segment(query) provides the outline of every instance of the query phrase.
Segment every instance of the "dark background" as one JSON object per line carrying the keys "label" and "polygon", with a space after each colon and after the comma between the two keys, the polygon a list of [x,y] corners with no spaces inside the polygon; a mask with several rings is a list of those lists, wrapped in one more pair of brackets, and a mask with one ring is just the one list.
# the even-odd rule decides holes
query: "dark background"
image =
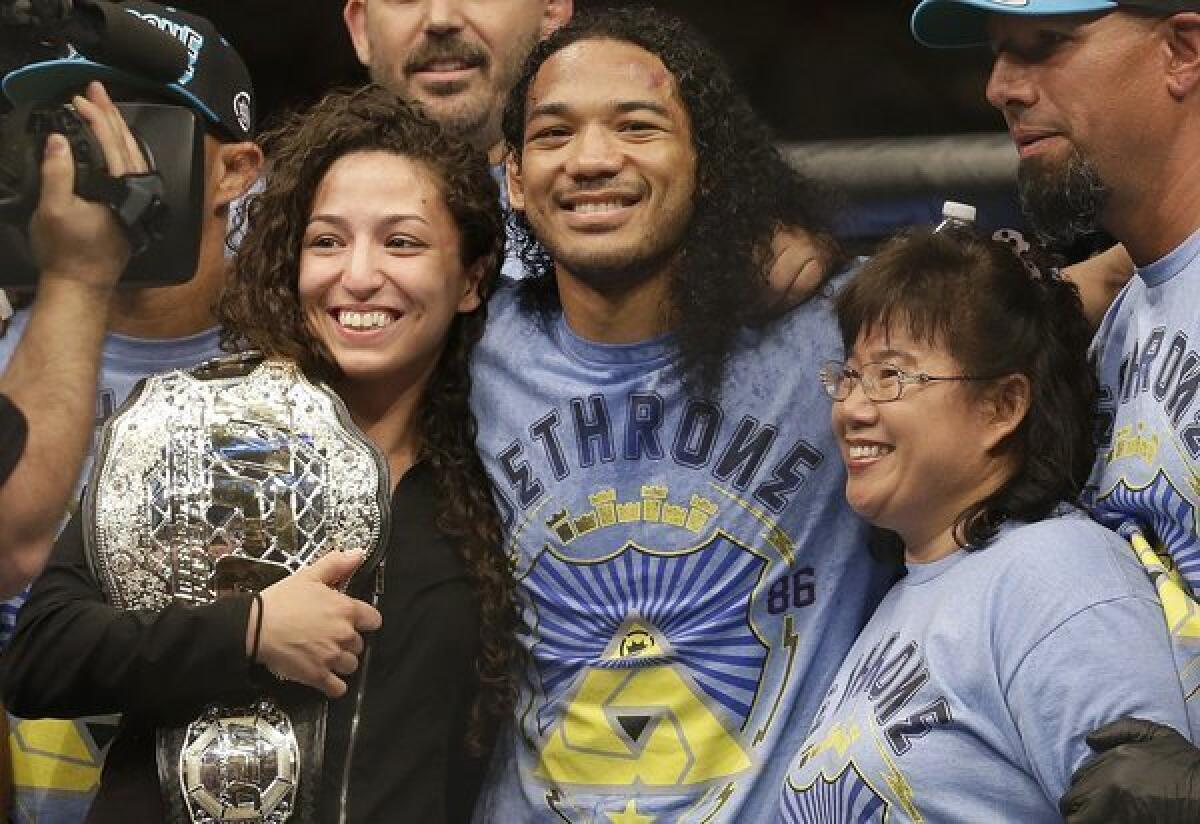
{"label": "dark background", "polygon": [[[989,131],[1002,129],[1001,120],[982,100],[988,57],[986,50],[930,50],[917,45],[909,33],[908,19],[916,0],[655,0],[654,4],[690,20],[721,53],[752,102],[782,140],[795,141]],[[177,0],[176,5],[210,18],[247,60],[257,87],[261,113],[268,116],[281,106],[310,101],[331,85],[360,82],[363,78],[341,19],[341,0]],[[599,0],[576,0],[577,9],[599,5]],[[648,0],[625,0],[616,4],[631,6],[648,4]]]}

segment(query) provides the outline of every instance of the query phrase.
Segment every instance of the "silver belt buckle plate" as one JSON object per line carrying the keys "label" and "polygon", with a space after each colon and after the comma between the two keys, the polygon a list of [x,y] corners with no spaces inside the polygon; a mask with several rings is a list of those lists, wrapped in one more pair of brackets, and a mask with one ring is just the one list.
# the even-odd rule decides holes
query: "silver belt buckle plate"
{"label": "silver belt buckle plate", "polygon": [[[160,610],[172,602],[209,603],[225,590],[258,591],[257,581],[273,580],[295,571],[334,549],[379,550],[388,526],[387,466],[377,449],[354,426],[340,399],[324,386],[310,383],[292,362],[268,359],[243,376],[205,380],[182,370],[152,377],[126,407],[106,424],[85,500],[91,527],[85,535],[89,559],[109,600],[121,608]],[[240,566],[241,575],[222,575],[221,565]]]}
{"label": "silver belt buckle plate", "polygon": [[296,736],[288,715],[270,701],[263,701],[251,707],[234,709],[214,707],[188,726],[178,765],[190,819],[198,824],[232,824],[236,822],[272,824],[285,824],[293,811],[299,776],[300,756]]}

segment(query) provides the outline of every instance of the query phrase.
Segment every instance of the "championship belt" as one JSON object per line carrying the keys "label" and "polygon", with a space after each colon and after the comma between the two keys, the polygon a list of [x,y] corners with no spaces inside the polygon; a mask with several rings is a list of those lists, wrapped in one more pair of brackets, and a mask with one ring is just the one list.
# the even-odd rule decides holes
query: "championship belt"
{"label": "championship belt", "polygon": [[[352,423],[342,402],[327,386],[310,383],[293,362],[252,354],[214,360],[188,371],[174,371],[150,378],[105,426],[85,500],[87,557],[110,603],[127,610],[160,610],[172,603],[205,604],[230,593],[259,591],[333,550],[361,549],[369,553],[356,576],[375,569],[385,549],[389,524],[389,480],[385,458]],[[211,706],[184,728],[158,730],[158,767],[171,820],[199,824],[295,824],[313,819],[324,744],[325,700],[308,687],[280,682],[243,707]]]}

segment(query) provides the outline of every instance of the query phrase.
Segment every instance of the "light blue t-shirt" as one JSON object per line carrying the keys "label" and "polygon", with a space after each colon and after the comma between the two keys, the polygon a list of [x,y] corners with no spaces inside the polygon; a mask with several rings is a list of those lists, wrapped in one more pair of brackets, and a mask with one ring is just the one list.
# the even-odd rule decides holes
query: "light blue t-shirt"
{"label": "light blue t-shirt", "polygon": [[[105,752],[114,736],[119,716],[95,716],[79,719],[26,721],[10,716],[10,740],[15,788],[14,821],[23,824],[76,824],[82,820],[97,790]],[[96,399],[95,433],[124,401],[139,380],[153,373],[191,366],[220,354],[216,328],[195,335],[172,339],[149,340],[111,334],[105,338]],[[0,342],[0,368],[7,363],[28,322],[29,312],[16,312]],[[25,601],[27,593],[0,604],[0,647],[6,645],[12,636],[19,608]],[[90,469],[93,453],[89,451],[77,488],[81,486]],[[36,409],[26,413],[35,418]]]}
{"label": "light blue t-shirt", "polygon": [[475,357],[473,405],[481,454],[497,491],[527,630],[519,636],[532,661],[511,729],[504,733],[475,817],[483,822],[759,821],[774,814],[787,760],[796,750],[831,677],[895,571],[873,561],[865,545],[866,529],[844,502],[844,470],[831,435],[829,401],[816,380],[819,363],[842,352],[828,296],[817,296],[761,333],[743,332],[719,394],[704,397],[683,389],[676,349],[668,337],[630,345],[596,345],[573,334],[559,312],[547,318],[523,308],[511,283],[491,300],[487,330]]}
{"label": "light blue t-shirt", "polygon": [[1094,728],[1127,715],[1158,721],[1188,734],[1187,717],[1167,633],[1152,585],[1121,538],[1074,510],[1035,524],[1009,525],[988,547],[972,552],[961,550],[935,563],[911,565],[884,599],[843,664],[783,785],[779,819],[790,824],[819,824],[1010,822],[1060,824],[1057,803],[1075,769],[1093,754],[1084,739]]}
{"label": "light blue t-shirt", "polygon": [[1173,640],[1194,733],[1200,734],[1200,608],[1194,600],[1200,593],[1200,346],[1200,238],[1199,231],[1166,257],[1138,270],[1106,314],[1093,344],[1100,384],[1097,460],[1086,495],[1095,516],[1129,540],[1156,584]]}

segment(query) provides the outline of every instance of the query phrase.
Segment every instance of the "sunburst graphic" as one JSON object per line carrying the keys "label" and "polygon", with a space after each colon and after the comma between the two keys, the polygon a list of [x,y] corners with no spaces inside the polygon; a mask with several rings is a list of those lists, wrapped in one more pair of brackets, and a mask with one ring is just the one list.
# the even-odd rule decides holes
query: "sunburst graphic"
{"label": "sunburst graphic", "polygon": [[864,779],[852,761],[832,781],[821,774],[807,787],[795,788],[789,780],[783,795],[783,820],[792,824],[876,824],[885,820],[887,804]]}
{"label": "sunburst graphic", "polygon": [[719,532],[703,545],[679,552],[658,553],[628,544],[614,554],[598,561],[569,561],[548,552],[536,561],[524,582],[536,622],[537,640],[532,650],[547,700],[541,725],[543,731],[554,721],[548,714],[572,688],[583,671],[591,669],[630,669],[667,664],[683,671],[714,702],[731,715],[737,727],[744,723],[751,710],[768,651],[750,623],[752,594],[765,572],[768,562]]}
{"label": "sunburst graphic", "polygon": [[1101,522],[1130,539],[1132,530],[1140,530],[1156,549],[1165,549],[1179,573],[1193,593],[1200,593],[1200,542],[1197,541],[1195,511],[1193,504],[1177,491],[1163,471],[1159,470],[1151,482],[1143,487],[1130,487],[1124,479],[1096,501],[1094,513]]}

